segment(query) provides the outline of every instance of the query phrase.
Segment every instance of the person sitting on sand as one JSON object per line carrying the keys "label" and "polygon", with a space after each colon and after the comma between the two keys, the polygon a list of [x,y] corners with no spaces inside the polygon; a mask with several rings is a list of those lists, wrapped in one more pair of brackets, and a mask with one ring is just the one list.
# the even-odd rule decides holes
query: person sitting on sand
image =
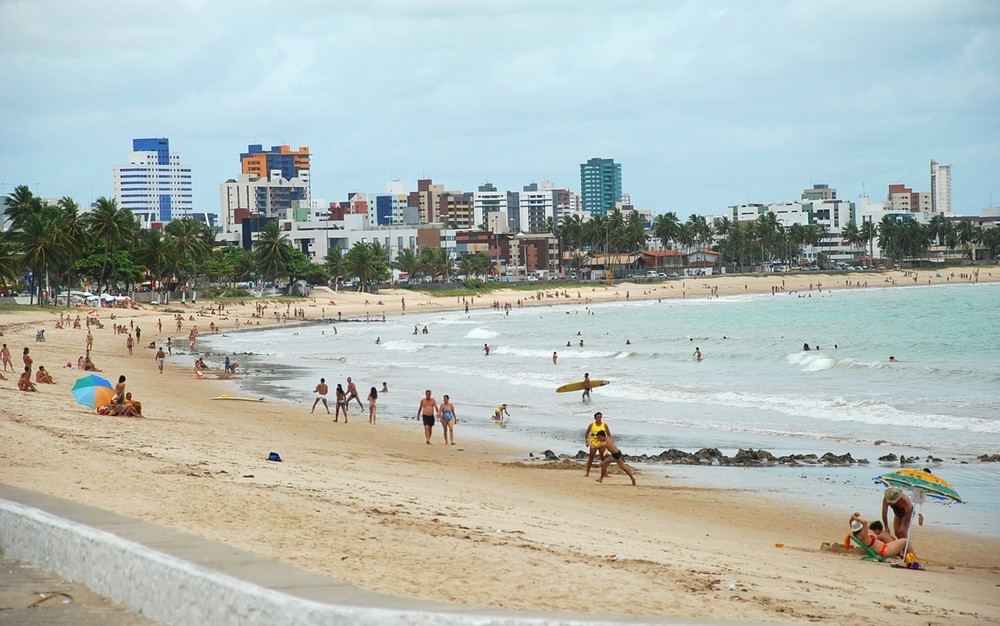
{"label": "person sitting on sand", "polygon": [[21,391],[37,392],[38,391],[31,379],[31,369],[29,366],[25,366],[24,371],[19,378],[18,383],[18,389]]}
{"label": "person sitting on sand", "polygon": [[142,407],[141,402],[133,398],[131,392],[127,392],[125,395],[124,402],[119,408],[119,415],[130,417],[143,417],[141,413]]}
{"label": "person sitting on sand", "polygon": [[[892,509],[894,515],[892,535],[900,539],[907,538],[914,511],[913,501],[899,487],[890,487],[885,490],[882,505],[881,518],[883,527],[888,527],[888,509]],[[923,517],[921,513],[918,517],[918,524],[923,526]]]}
{"label": "person sitting on sand", "polygon": [[621,452],[608,433],[604,431],[597,432],[598,445],[609,453],[604,459],[601,464],[601,472],[600,476],[597,480],[598,483],[602,483],[608,472],[608,468],[612,462],[616,462],[620,469],[626,473],[631,480],[633,486],[636,486],[634,475],[628,465],[624,463]]}
{"label": "person sitting on sand", "polygon": [[195,377],[199,380],[204,378],[204,375],[201,370],[199,366],[199,359],[194,362],[193,370]]}
{"label": "person sitting on sand", "polygon": [[98,372],[103,371],[96,367],[89,354],[84,358],[84,368],[83,366],[84,371],[96,371]]}
{"label": "person sitting on sand", "polygon": [[882,557],[898,556],[908,549],[909,553],[914,553],[912,541],[907,547],[907,539],[903,538],[898,538],[895,540],[887,543],[880,540],[876,534],[872,532],[869,523],[860,516],[860,513],[856,512],[849,518],[851,534],[873,550],[877,554]]}
{"label": "person sitting on sand", "polygon": [[35,377],[35,382],[39,383],[50,384],[56,384],[50,373],[46,370],[44,366],[39,366],[38,370]]}
{"label": "person sitting on sand", "polygon": [[884,543],[890,543],[896,539],[893,535],[886,530],[880,521],[872,521],[869,525],[871,531],[876,534],[877,538]]}

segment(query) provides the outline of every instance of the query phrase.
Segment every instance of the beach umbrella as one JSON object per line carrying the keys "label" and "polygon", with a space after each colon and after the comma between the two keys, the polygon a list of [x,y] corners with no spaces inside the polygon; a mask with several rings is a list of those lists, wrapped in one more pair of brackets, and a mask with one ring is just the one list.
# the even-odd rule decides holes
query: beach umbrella
{"label": "beach umbrella", "polygon": [[[914,514],[922,514],[922,507],[927,497],[949,504],[953,502],[960,503],[964,502],[956,490],[945,480],[927,470],[902,469],[873,478],[875,482],[886,487],[897,487],[905,491],[909,491],[914,506],[911,510],[911,521]],[[907,554],[910,537],[912,533],[908,533],[906,543],[903,554]]]}
{"label": "beach umbrella", "polygon": [[906,491],[910,491],[915,494],[919,490],[923,491],[926,496],[941,501],[963,503],[962,499],[957,492],[948,482],[936,475],[924,470],[906,469],[902,469],[874,478],[875,482],[888,487],[898,487]]}
{"label": "beach umbrella", "polygon": [[88,375],[77,380],[72,388],[72,392],[75,398],[78,403],[92,408],[96,408],[102,405],[110,403],[114,393],[114,387],[109,381],[101,377],[94,375]]}

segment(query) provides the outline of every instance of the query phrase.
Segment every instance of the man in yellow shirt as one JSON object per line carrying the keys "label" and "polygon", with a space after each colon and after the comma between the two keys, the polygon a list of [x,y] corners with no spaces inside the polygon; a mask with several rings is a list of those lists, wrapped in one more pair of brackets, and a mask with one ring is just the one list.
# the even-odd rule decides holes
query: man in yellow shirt
{"label": "man in yellow shirt", "polygon": [[610,436],[611,433],[609,427],[603,421],[603,414],[599,411],[594,414],[594,421],[587,428],[585,432],[585,445],[589,446],[589,456],[586,469],[585,476],[589,476],[590,471],[596,454],[599,453],[601,462],[603,462],[605,455],[605,449],[602,445],[598,437],[598,433],[603,432]]}

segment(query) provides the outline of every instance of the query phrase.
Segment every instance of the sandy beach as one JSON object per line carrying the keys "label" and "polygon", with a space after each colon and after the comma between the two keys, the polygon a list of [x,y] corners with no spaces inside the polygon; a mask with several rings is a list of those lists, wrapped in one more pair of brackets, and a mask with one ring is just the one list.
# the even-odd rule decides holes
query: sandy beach
{"label": "sandy beach", "polygon": [[[929,569],[917,572],[868,563],[842,549],[849,511],[833,512],[811,501],[792,506],[721,489],[671,486],[670,467],[645,468],[635,489],[618,473],[600,486],[575,463],[525,461],[536,450],[461,440],[457,446],[425,445],[419,423],[382,422],[373,426],[354,407],[348,425],[288,403],[211,400],[234,389],[216,369],[195,381],[192,355],[174,355],[160,375],[148,343],[186,335],[194,323],[204,335],[212,322],[233,333],[237,317],[245,324],[255,304],[231,305],[227,315],[196,315],[207,300],[193,306],[174,302],[162,309],[98,309],[105,328],[94,330],[93,360],[110,381],[125,374],[129,390],[143,403],[144,419],[100,416],[74,402],[69,389],[81,372],[63,367],[84,353],[86,329],[53,328],[63,309],[1,309],[0,330],[17,367],[24,347],[54,375],[57,385],[39,385],[40,393],[18,392],[15,374],[0,382],[0,481],[183,530],[377,591],[482,606],[772,622],[788,621],[851,624],[967,624],[1000,621],[1000,542],[923,528],[915,548]],[[535,282],[541,293],[507,290],[475,298],[473,308],[523,299],[527,305],[552,305],[571,299],[700,298],[750,293],[923,285],[969,280],[947,272],[878,273],[729,276],[555,290]],[[303,307],[307,318],[400,315],[405,297],[406,312],[459,309],[461,299],[385,289],[377,296],[319,289],[305,300],[280,299],[279,309]],[[111,324],[131,321],[143,329],[133,357]],[[981,282],[1000,280],[997,268],[986,268],[978,275]],[[185,316],[181,333],[175,332],[174,311]],[[279,451],[285,462],[266,462],[269,451]],[[874,520],[878,513],[875,499],[863,513]],[[46,342],[35,343],[36,330],[45,328]],[[261,328],[275,324],[272,314],[261,319]]]}

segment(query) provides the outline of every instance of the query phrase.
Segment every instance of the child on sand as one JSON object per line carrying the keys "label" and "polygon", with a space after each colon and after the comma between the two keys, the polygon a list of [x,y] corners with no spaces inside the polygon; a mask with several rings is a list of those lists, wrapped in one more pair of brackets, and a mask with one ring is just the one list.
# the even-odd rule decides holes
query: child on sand
{"label": "child on sand", "polygon": [[628,475],[634,487],[636,483],[633,473],[630,468],[626,465],[622,459],[622,453],[610,436],[604,431],[597,432],[598,446],[607,450],[610,454],[606,456],[601,464],[601,474],[597,481],[598,483],[602,483],[608,472],[608,468],[611,462],[616,462],[621,469]]}

